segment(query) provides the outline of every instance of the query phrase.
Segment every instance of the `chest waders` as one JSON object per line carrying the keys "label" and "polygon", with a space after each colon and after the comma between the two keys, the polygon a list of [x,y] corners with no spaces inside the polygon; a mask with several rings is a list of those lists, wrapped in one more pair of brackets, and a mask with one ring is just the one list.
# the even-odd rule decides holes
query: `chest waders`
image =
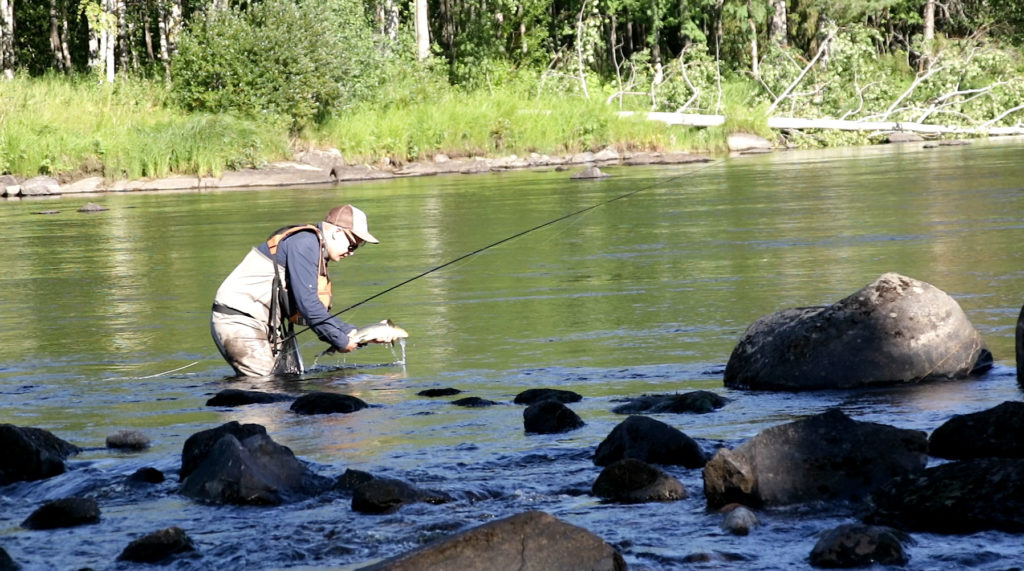
{"label": "chest waders", "polygon": [[268,238],[267,244],[274,267],[269,323],[269,340],[273,354],[277,361],[275,365],[275,373],[302,371],[303,367],[294,330],[294,325],[303,321],[301,314],[293,306],[291,296],[277,260],[278,246],[283,239],[298,232],[311,231],[317,235],[319,246],[319,257],[317,285],[317,294],[319,299],[329,311],[331,307],[331,283],[328,275],[324,253],[325,246],[322,233],[316,226],[307,224],[286,227],[277,231]]}

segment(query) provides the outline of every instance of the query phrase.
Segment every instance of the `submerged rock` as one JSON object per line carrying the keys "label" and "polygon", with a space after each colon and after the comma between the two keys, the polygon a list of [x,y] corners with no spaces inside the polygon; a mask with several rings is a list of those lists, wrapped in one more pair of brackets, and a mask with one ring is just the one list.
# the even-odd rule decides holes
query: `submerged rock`
{"label": "submerged rock", "polygon": [[449,569],[463,571],[491,571],[497,569],[524,569],[571,571],[579,570],[624,571],[627,567],[621,555],[611,546],[589,531],[559,520],[544,512],[530,511],[494,521],[361,569],[368,571],[417,571],[425,569]]}
{"label": "submerged rock", "polygon": [[514,400],[514,404],[521,404],[530,405],[549,400],[564,403],[570,403],[582,401],[582,396],[575,392],[561,389],[539,388],[526,390],[519,393]]}
{"label": "submerged rock", "polygon": [[499,404],[500,403],[479,397],[467,397],[465,398],[456,400],[451,402],[453,405],[465,407],[486,407]]}
{"label": "submerged rock", "polygon": [[100,510],[97,502],[94,498],[74,497],[68,497],[48,502],[33,512],[20,526],[28,529],[41,530],[73,527],[100,522]]}
{"label": "submerged rock", "polygon": [[620,414],[693,413],[707,413],[718,409],[725,405],[730,400],[709,391],[700,390],[679,394],[644,395],[630,399],[627,403],[614,408],[612,412]]}
{"label": "submerged rock", "polygon": [[552,400],[546,400],[531,405],[523,411],[524,428],[527,433],[544,434],[551,434],[567,432],[584,426],[584,421],[573,411],[560,402]]}
{"label": "submerged rock", "polygon": [[118,560],[129,561],[141,563],[156,563],[161,562],[177,554],[195,552],[195,547],[193,541],[183,530],[177,527],[170,527],[159,531],[148,534],[131,542],[119,555]]}
{"label": "submerged rock", "polygon": [[914,544],[912,539],[904,533],[888,527],[853,524],[845,524],[823,533],[811,551],[809,558],[810,564],[815,567],[834,568],[866,567],[878,565],[893,566],[905,565],[910,560],[904,548],[904,543]]}
{"label": "submerged rock", "polygon": [[930,284],[888,272],[855,293],[829,306],[788,309],[757,319],[745,332],[730,356],[724,376],[725,386],[732,388],[797,390],[847,388],[959,378],[990,368],[993,361],[979,334],[955,300]]}
{"label": "submerged rock", "polygon": [[589,166],[571,176],[570,179],[575,180],[582,180],[601,179],[611,176],[594,166]]}
{"label": "submerged rock", "polygon": [[733,502],[751,506],[791,504],[819,500],[859,500],[894,477],[922,471],[927,463],[926,433],[873,423],[854,421],[836,408],[823,413],[801,420],[769,428],[733,450],[723,448],[708,462],[703,474],[705,494],[709,507],[719,507]]}
{"label": "submerged rock", "polygon": [[417,393],[418,396],[431,397],[454,396],[452,395],[460,394],[462,391],[458,389],[448,387],[448,388],[425,389]]}
{"label": "submerged rock", "polygon": [[81,449],[42,429],[30,427],[21,427],[8,424],[0,424],[0,464],[0,486],[20,481],[32,481],[48,478],[65,472],[65,461],[68,456],[79,453]]}
{"label": "submerged rock", "polygon": [[957,461],[928,468],[922,472],[895,479],[878,489],[870,498],[871,508],[864,520],[868,523],[890,525],[908,530],[938,533],[973,533],[986,530],[994,530],[1015,533],[1024,533],[1024,511],[1021,507],[1024,496],[1024,459],[987,458]]}
{"label": "submerged rock", "polygon": [[105,442],[107,448],[137,451],[147,449],[150,445],[150,439],[143,432],[136,430],[120,430],[107,436]]}
{"label": "submerged rock", "polygon": [[253,404],[266,404],[290,400],[294,397],[285,394],[236,389],[225,389],[220,391],[205,402],[206,406],[214,406],[231,407],[248,405]]}
{"label": "submerged rock", "polygon": [[993,457],[1024,458],[1024,402],[1014,401],[1007,401],[991,409],[963,415],[956,415],[933,431],[929,439],[929,452],[932,456],[950,459],[960,459]]}
{"label": "submerged rock", "polygon": [[371,477],[371,479],[355,486],[353,490],[352,509],[357,512],[369,514],[387,514],[395,512],[403,505],[421,502],[435,504],[442,504],[452,501],[451,497],[441,492],[421,489],[401,480],[390,478]]}
{"label": "submerged rock", "polygon": [[342,413],[351,413],[368,407],[367,403],[354,396],[320,391],[315,391],[302,396],[295,400],[289,409],[298,414],[308,415]]}
{"label": "submerged rock", "polygon": [[630,416],[616,426],[599,445],[594,456],[594,465],[605,466],[624,458],[633,458],[654,464],[681,465],[688,468],[699,468],[705,465],[706,459],[698,444],[694,440],[677,429],[657,420],[641,416]]}
{"label": "submerged rock", "polygon": [[663,471],[640,460],[629,458],[625,458],[612,463],[604,468],[592,487],[593,495],[613,502],[630,503],[676,501],[687,497],[687,493],[683,485],[676,479]]}
{"label": "submerged rock", "polygon": [[719,526],[724,530],[735,535],[744,536],[748,535],[753,527],[760,525],[760,521],[754,512],[745,506],[735,504],[731,504],[721,509],[726,514]]}
{"label": "submerged rock", "polygon": [[0,571],[19,571],[22,567],[0,546]]}

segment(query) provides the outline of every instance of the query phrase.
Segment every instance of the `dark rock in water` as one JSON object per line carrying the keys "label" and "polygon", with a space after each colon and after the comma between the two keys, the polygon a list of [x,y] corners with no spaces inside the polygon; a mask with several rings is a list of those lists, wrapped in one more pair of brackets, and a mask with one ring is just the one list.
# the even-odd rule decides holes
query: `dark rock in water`
{"label": "dark rock in water", "polygon": [[334,487],[335,490],[346,492],[353,492],[359,486],[375,478],[373,475],[367,472],[353,469],[347,469],[344,473],[336,479]]}
{"label": "dark rock in water", "polygon": [[865,518],[866,523],[888,525],[914,531],[961,534],[990,530],[1024,533],[1024,459],[988,458],[957,461],[928,468],[921,473],[909,475],[890,481],[876,491],[870,498],[871,508]]}
{"label": "dark rock in water", "polygon": [[265,427],[257,424],[241,424],[235,420],[221,426],[194,434],[187,439],[183,446],[181,465],[179,479],[183,480],[191,474],[206,458],[211,450],[224,435],[230,434],[240,441],[254,435],[267,435]]}
{"label": "dark rock in water", "polygon": [[684,486],[675,478],[657,468],[637,459],[627,458],[612,463],[603,469],[592,487],[593,495],[615,502],[630,503],[675,501],[688,497]]}
{"label": "dark rock in water", "polygon": [[105,443],[108,448],[137,451],[147,449],[150,445],[150,439],[144,434],[137,430],[121,430],[107,436]]}
{"label": "dark rock in water", "polygon": [[369,514],[386,514],[395,512],[403,505],[420,502],[439,504],[450,502],[452,498],[444,493],[420,489],[406,482],[396,479],[375,477],[355,487],[353,491],[352,509],[357,512]]}
{"label": "dark rock in water", "polygon": [[1015,332],[1015,351],[1017,378],[1018,385],[1024,388],[1024,307],[1023,305],[1017,321]]}
{"label": "dark rock in water", "polygon": [[819,500],[860,500],[895,476],[922,472],[927,462],[927,440],[923,432],[852,420],[837,409],[794,422],[768,428],[733,450],[722,448],[708,463],[703,472],[705,495],[711,508],[735,502],[750,506],[791,504]]}
{"label": "dark rock in water", "polygon": [[90,202],[89,202],[84,205],[78,209],[78,212],[84,213],[99,212],[107,211],[109,208]]}
{"label": "dark rock in water", "polygon": [[698,444],[694,440],[677,429],[657,420],[641,416],[630,416],[616,426],[606,438],[599,445],[595,453],[594,460],[595,465],[605,466],[624,458],[633,458],[654,464],[681,465],[688,468],[699,468],[705,465],[706,459]]}
{"label": "dark rock in water", "polygon": [[760,521],[754,512],[745,506],[737,504],[730,504],[719,510],[726,514],[720,525],[722,529],[737,536],[745,536],[749,534],[752,528],[760,524]]}
{"label": "dark rock in water", "polygon": [[69,497],[48,502],[36,510],[20,525],[25,528],[38,530],[64,528],[96,523],[100,521],[100,511],[97,501],[91,498],[75,497]]}
{"label": "dark rock in water", "polygon": [[165,560],[177,554],[195,552],[195,547],[193,541],[183,530],[177,527],[171,527],[149,534],[133,541],[119,555],[118,560],[142,563],[157,563]]}
{"label": "dark rock in water", "polygon": [[43,479],[64,473],[65,469],[65,461],[68,456],[81,452],[79,448],[57,437],[45,430],[29,427],[20,427],[9,424],[0,424],[0,486],[20,481],[31,481]]}
{"label": "dark rock in water", "polygon": [[206,406],[218,406],[229,407],[242,406],[252,404],[264,404],[287,401],[294,398],[286,394],[236,389],[225,389],[220,391],[206,402]]}
{"label": "dark rock in water", "polygon": [[258,433],[241,440],[231,434],[224,434],[214,445],[202,461],[182,482],[181,493],[189,497],[202,501],[243,505],[277,505],[311,496],[329,489],[332,484],[331,480],[314,474],[296,458],[290,449],[276,443],[266,433]]}
{"label": "dark rock in water", "polygon": [[467,407],[486,407],[500,404],[496,402],[478,397],[467,397],[465,398],[456,400],[451,402],[452,405]]}
{"label": "dark rock in water", "polygon": [[582,396],[572,391],[546,388],[539,388],[537,389],[529,389],[518,394],[514,400],[514,404],[521,404],[530,405],[547,400],[551,400],[563,403],[570,403],[582,401]]}
{"label": "dark rock in water", "polygon": [[627,567],[621,555],[611,546],[589,531],[559,520],[544,512],[530,511],[494,521],[363,568],[367,571],[418,571],[426,569],[449,569],[463,571],[491,571],[496,569],[581,570],[624,571]]}
{"label": "dark rock in water", "polygon": [[929,454],[938,458],[959,459],[993,457],[1024,458],[1024,402],[1008,401],[990,409],[969,414],[956,415],[933,431],[929,439]]}
{"label": "dark rock in water", "polygon": [[127,477],[127,482],[135,484],[158,484],[165,481],[165,475],[158,469],[151,467],[145,467],[139,469],[131,475]]}
{"label": "dark rock in water", "polygon": [[9,554],[0,546],[0,571],[20,571],[21,566],[11,558]]}
{"label": "dark rock in water", "polygon": [[342,413],[351,413],[368,407],[367,403],[356,397],[349,395],[317,391],[299,397],[291,406],[290,410],[296,413],[306,415]]}
{"label": "dark rock in water", "polygon": [[585,168],[581,171],[572,175],[569,179],[576,180],[582,180],[606,178],[606,177],[611,176],[601,170],[595,166],[591,166]]}
{"label": "dark rock in water", "polygon": [[905,533],[888,527],[853,524],[845,524],[823,533],[811,551],[809,558],[810,564],[815,567],[832,568],[868,567],[876,565],[897,566],[908,564],[909,558],[904,548],[904,543],[914,544],[913,540]]}
{"label": "dark rock in water", "polygon": [[577,429],[585,425],[583,420],[573,411],[558,401],[548,400],[533,404],[526,408],[523,413],[525,430],[527,433],[548,434],[561,433]]}
{"label": "dark rock in water", "polygon": [[645,395],[630,399],[628,403],[614,408],[612,412],[620,414],[663,413],[709,413],[723,406],[730,400],[709,391],[700,390],[679,394]]}
{"label": "dark rock in water", "polygon": [[991,367],[992,355],[985,347],[981,337],[955,300],[932,285],[893,273],[887,273],[855,293],[829,306],[789,309],[757,319],[745,332],[730,356],[724,376],[725,386],[732,388],[795,390],[851,388],[964,377]]}
{"label": "dark rock in water", "polygon": [[417,393],[418,396],[431,397],[453,396],[462,392],[460,389],[448,388],[427,389]]}

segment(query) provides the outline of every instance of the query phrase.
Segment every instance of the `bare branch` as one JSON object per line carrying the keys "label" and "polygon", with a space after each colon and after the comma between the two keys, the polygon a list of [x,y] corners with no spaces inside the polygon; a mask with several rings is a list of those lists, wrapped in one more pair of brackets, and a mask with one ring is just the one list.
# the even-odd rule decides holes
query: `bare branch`
{"label": "bare branch", "polygon": [[807,73],[815,64],[822,55],[826,48],[833,38],[837,31],[837,29],[831,32],[819,48],[815,56],[807,65],[799,75],[773,103],[768,110],[768,115],[775,111],[778,105],[789,93],[797,84],[799,84]]}

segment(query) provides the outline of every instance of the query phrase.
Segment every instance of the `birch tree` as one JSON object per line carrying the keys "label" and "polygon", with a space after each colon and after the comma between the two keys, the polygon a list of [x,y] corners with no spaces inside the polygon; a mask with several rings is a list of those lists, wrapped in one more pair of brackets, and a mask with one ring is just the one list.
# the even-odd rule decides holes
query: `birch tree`
{"label": "birch tree", "polygon": [[0,73],[6,79],[12,79],[14,75],[15,58],[14,47],[14,0],[0,0]]}
{"label": "birch tree", "polygon": [[415,31],[417,51],[417,57],[420,61],[426,59],[430,53],[430,42],[429,19],[427,0],[415,0]]}
{"label": "birch tree", "polygon": [[171,82],[171,61],[182,26],[182,5],[180,0],[158,0],[158,26],[160,46],[160,60],[163,64],[165,69],[165,78],[166,82]]}

